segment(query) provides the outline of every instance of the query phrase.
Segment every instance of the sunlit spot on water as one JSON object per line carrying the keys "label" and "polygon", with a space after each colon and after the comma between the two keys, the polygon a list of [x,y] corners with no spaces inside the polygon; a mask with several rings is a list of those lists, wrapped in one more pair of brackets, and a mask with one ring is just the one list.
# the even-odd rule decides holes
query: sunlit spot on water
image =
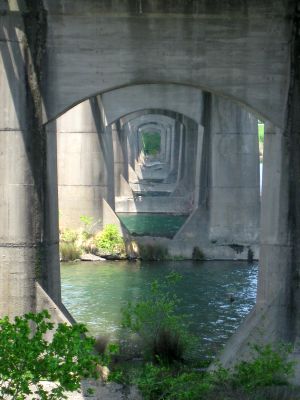
{"label": "sunlit spot on water", "polygon": [[189,316],[190,328],[199,340],[198,349],[199,354],[215,353],[235,330],[254,305],[255,301],[257,281],[257,264],[249,264],[245,262],[221,261],[198,262],[188,261],[166,262],[107,262],[95,264],[85,263],[65,264],[61,266],[63,302],[77,321],[86,323],[92,335],[109,334],[113,339],[122,338],[121,323],[121,308],[126,305],[128,301],[137,301],[149,293],[151,282],[156,279],[161,280],[171,271],[176,271],[182,275],[182,280],[176,285],[176,293],[182,300],[178,311]]}

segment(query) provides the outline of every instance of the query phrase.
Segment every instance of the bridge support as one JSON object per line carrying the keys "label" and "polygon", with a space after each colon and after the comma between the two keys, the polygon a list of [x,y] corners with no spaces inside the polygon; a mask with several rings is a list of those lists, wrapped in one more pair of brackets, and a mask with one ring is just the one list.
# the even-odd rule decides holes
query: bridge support
{"label": "bridge support", "polygon": [[261,236],[260,265],[256,306],[241,326],[229,341],[221,357],[222,363],[227,366],[248,355],[248,342],[263,343],[284,341],[294,344],[294,350],[291,356],[297,363],[294,383],[299,385],[300,377],[300,213],[300,118],[299,114],[300,104],[300,23],[299,10],[294,13],[294,23],[291,60],[291,80],[287,105],[285,130],[267,126],[265,138],[263,190],[262,197]]}

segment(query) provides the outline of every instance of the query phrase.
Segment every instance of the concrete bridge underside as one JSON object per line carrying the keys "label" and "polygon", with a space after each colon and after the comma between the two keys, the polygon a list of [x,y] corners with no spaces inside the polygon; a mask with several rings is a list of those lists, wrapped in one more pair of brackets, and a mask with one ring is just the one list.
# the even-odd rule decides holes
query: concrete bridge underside
{"label": "concrete bridge underside", "polygon": [[[83,6],[81,0],[39,0],[35,1],[1,0],[0,5],[0,148],[0,212],[1,218],[0,237],[1,247],[0,314],[16,315],[46,306],[61,308],[58,244],[57,199],[57,176],[53,169],[56,155],[55,119],[73,106],[95,95],[105,107],[100,108],[99,120],[104,127],[109,123],[139,109],[130,106],[131,99],[126,96],[121,112],[109,104],[109,95],[118,88],[122,94],[133,85],[141,89],[138,99],[141,105],[155,85],[179,85],[180,91],[189,86],[189,103],[183,96],[167,100],[173,103],[171,111],[187,115],[199,106],[192,94],[199,89],[230,99],[268,122],[266,131],[261,224],[260,267],[256,307],[228,345],[223,357],[223,363],[228,364],[244,353],[248,340],[286,340],[295,343],[295,358],[300,358],[297,344],[300,334],[300,162],[300,112],[300,50],[299,1],[269,0],[234,2],[221,0],[209,2],[203,0],[177,1],[170,4],[155,0],[115,0],[107,1],[85,0]],[[157,104],[152,105],[149,96],[146,109],[159,108]],[[109,139],[106,144],[108,155],[112,148]]]}

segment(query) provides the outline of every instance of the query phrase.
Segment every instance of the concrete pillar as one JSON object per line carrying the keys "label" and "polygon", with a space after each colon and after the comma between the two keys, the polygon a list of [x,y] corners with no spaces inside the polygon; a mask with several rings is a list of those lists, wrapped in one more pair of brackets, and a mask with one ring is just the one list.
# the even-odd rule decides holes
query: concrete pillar
{"label": "concrete pillar", "polygon": [[257,310],[262,309],[271,304],[277,308],[277,315],[272,322],[272,326],[277,340],[288,339],[286,334],[290,330],[286,328],[291,325],[291,316],[288,311],[291,298],[292,283],[291,252],[290,217],[289,184],[289,174],[290,164],[289,157],[288,140],[287,136],[283,134],[282,130],[274,128],[269,124],[265,124],[263,184],[261,215],[260,267],[259,272],[257,298]]}
{"label": "concrete pillar", "polygon": [[132,168],[134,168],[136,155],[135,140],[135,133],[131,122],[130,122],[126,124],[125,127],[127,134],[127,143],[128,153],[129,163]]}
{"label": "concrete pillar", "polygon": [[260,265],[258,283],[257,302],[256,306],[233,337],[229,341],[221,358],[222,363],[228,366],[234,362],[240,357],[247,356],[249,342],[274,342],[287,341],[294,344],[294,350],[290,358],[296,361],[295,372],[293,383],[298,385],[300,380],[300,350],[299,346],[300,332],[300,189],[300,141],[299,137],[300,127],[300,118],[299,114],[300,102],[300,66],[298,61],[300,54],[299,18],[294,18],[294,25],[291,58],[291,75],[286,114],[286,126],[282,129],[274,128],[270,124],[265,125],[264,162],[261,217],[261,236]]}
{"label": "concrete pillar", "polygon": [[196,162],[197,154],[198,132],[198,125],[192,121],[184,119],[184,124],[186,128],[185,140],[184,145],[185,143],[184,160],[184,167],[183,171],[184,175],[184,185],[186,189],[190,192],[194,192],[195,186]]}
{"label": "concrete pillar", "polygon": [[172,141],[171,136],[171,131],[170,127],[168,127],[165,129],[166,135],[166,157],[165,162],[170,165],[171,159],[171,150],[172,144],[171,146]]}
{"label": "concrete pillar", "polygon": [[210,199],[210,239],[219,244],[245,244],[259,242],[260,208],[259,163],[257,119],[239,106],[228,100],[212,95],[211,112],[210,116],[211,152]]}
{"label": "concrete pillar", "polygon": [[58,164],[58,186],[59,198],[60,226],[64,228],[78,228],[84,224],[79,220],[82,215],[93,217],[95,224],[94,228],[99,229],[102,225],[103,218],[102,207],[102,198],[112,204],[114,198],[113,180],[113,172],[110,163],[113,163],[111,137],[110,133],[105,133],[103,126],[101,126],[101,117],[97,102],[93,100],[87,100],[71,109],[57,120]]}
{"label": "concrete pillar", "polygon": [[184,138],[184,128],[183,124],[180,124],[179,133],[180,131],[179,138],[179,143],[178,160],[177,177],[176,184],[178,185],[182,177],[182,168],[184,153],[184,142],[183,144]]}
{"label": "concrete pillar", "polygon": [[121,181],[122,177],[128,180],[128,153],[126,137],[125,133],[119,124],[113,124],[112,128],[112,133],[114,160],[114,172],[115,192],[115,196],[122,196],[121,190],[122,184],[121,186]]}
{"label": "concrete pillar", "polygon": [[0,268],[1,272],[0,283],[0,317],[7,315],[11,317],[29,312],[36,311],[37,304],[36,283],[41,282],[47,290],[51,290],[51,295],[58,305],[60,301],[60,293],[59,270],[56,264],[56,271],[49,272],[47,261],[52,257],[54,265],[56,259],[52,249],[57,249],[57,235],[51,235],[47,226],[50,217],[47,213],[47,209],[52,199],[55,207],[55,198],[51,198],[51,185],[55,177],[48,167],[51,163],[48,157],[47,148],[47,138],[41,122],[41,95],[39,91],[38,74],[32,62],[31,37],[26,37],[26,28],[23,23],[23,11],[16,2],[16,8],[12,13],[8,11],[1,15],[0,34],[0,151],[0,241],[1,253]]}
{"label": "concrete pillar", "polygon": [[200,191],[203,186],[202,182],[201,181],[201,175],[202,177],[201,171],[203,164],[203,146],[204,132],[204,128],[200,125],[198,125],[196,154],[195,169],[195,174],[194,195],[194,209],[198,208],[199,204],[200,195]]}
{"label": "concrete pillar", "polygon": [[175,152],[176,143],[175,136],[175,125],[174,125],[170,127],[171,135],[171,150],[170,167],[170,172],[172,173],[174,169],[175,163],[175,157],[176,159]]}

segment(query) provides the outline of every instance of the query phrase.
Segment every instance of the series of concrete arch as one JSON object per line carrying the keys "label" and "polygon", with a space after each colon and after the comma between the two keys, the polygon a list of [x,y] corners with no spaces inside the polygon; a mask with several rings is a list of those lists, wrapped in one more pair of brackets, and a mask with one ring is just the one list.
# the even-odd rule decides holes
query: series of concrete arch
{"label": "series of concrete arch", "polygon": [[[298,341],[300,333],[299,297],[300,226],[299,107],[299,22],[297,1],[269,0],[236,2],[195,0],[169,3],[153,0],[138,2],[134,0],[85,1],[83,8],[81,0],[41,0],[34,3],[14,0],[0,2],[0,219],[1,274],[0,287],[0,314],[11,316],[48,307],[59,320],[66,312],[61,302],[58,245],[57,153],[60,163],[65,162],[66,169],[61,169],[59,185],[62,193],[72,186],[90,185],[90,195],[86,196],[88,204],[102,185],[102,195],[113,205],[116,189],[109,182],[119,182],[119,173],[123,171],[126,182],[126,146],[118,140],[128,136],[134,120],[148,114],[171,117],[175,133],[181,129],[184,154],[192,154],[192,158],[180,157],[182,164],[180,180],[185,177],[199,213],[195,210],[188,229],[181,232],[183,240],[199,240],[188,235],[199,227],[199,219],[205,221],[206,238],[221,243],[230,237],[224,248],[242,238],[247,244],[258,226],[259,172],[252,173],[253,159],[258,164],[256,123],[249,112],[266,121],[263,186],[261,206],[260,266],[256,307],[229,344],[222,360],[229,363],[244,353],[249,340],[288,340],[295,344],[294,356],[299,359]],[[70,181],[66,171],[72,164],[67,150],[78,145],[84,153],[82,166],[74,166],[74,176],[85,176],[82,182]],[[96,164],[92,165],[86,155],[94,151]],[[84,111],[65,113],[76,105]],[[128,153],[129,161],[137,155]],[[97,190],[94,177],[99,177]],[[210,212],[201,213],[208,206]],[[123,190],[120,183],[117,194]]]}
{"label": "series of concrete arch", "polygon": [[[58,183],[62,226],[75,228],[79,226],[81,215],[90,215],[101,224],[106,219],[103,214],[102,199],[116,212],[159,212],[189,214],[190,218],[174,239],[165,243],[172,254],[192,257],[194,247],[200,247],[208,258],[247,259],[249,252],[258,258],[260,203],[257,119],[247,111],[227,100],[198,90],[178,85],[139,85],[113,91],[81,103],[56,120],[58,147]],[[141,148],[139,132],[145,127],[150,128],[162,128],[169,133],[162,137],[164,141],[163,169],[153,175],[153,169],[140,162]],[[138,202],[134,197],[134,193],[151,190],[166,192],[169,196],[147,197]],[[147,182],[147,173],[154,178],[161,178],[162,182],[151,188]]]}

